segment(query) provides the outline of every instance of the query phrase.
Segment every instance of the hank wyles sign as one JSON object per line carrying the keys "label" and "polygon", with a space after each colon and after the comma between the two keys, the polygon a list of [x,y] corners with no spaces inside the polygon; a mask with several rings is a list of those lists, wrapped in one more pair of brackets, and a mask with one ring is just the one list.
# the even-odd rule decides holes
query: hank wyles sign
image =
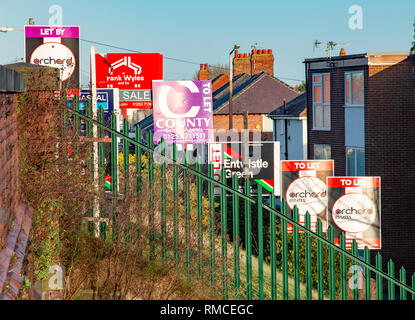
{"label": "hank wyles sign", "polygon": [[380,177],[327,177],[328,197],[327,218],[328,224],[334,228],[335,243],[339,244],[339,237],[341,232],[345,233],[346,244],[346,248],[351,248],[353,239],[357,241],[358,249],[364,249],[365,245],[370,249],[381,249],[381,243],[380,216],[381,211],[380,198]]}
{"label": "hank wyles sign", "polygon": [[[292,210],[297,206],[299,215],[299,223],[305,226],[305,215],[307,211],[310,215],[310,226],[312,231],[316,231],[316,227],[317,219],[321,219],[323,232],[327,229],[326,213],[327,199],[327,194],[326,177],[334,175],[334,160],[283,160],[281,163],[281,184],[282,196],[287,203],[288,207]],[[293,229],[291,224],[288,224],[288,230],[290,233]],[[291,210],[288,215],[292,217]]]}
{"label": "hank wyles sign", "polygon": [[125,108],[148,109],[152,109],[152,80],[161,80],[163,77],[163,56],[158,53],[107,53],[106,55],[96,54],[96,82],[98,88],[119,88],[120,107]]}
{"label": "hank wyles sign", "polygon": [[67,89],[79,88],[79,27],[57,26],[31,26],[25,26],[25,48],[26,62],[37,65],[53,67],[60,69],[60,76],[62,83],[62,88]]}
{"label": "hank wyles sign", "polygon": [[[258,142],[248,142],[248,148],[244,152],[244,144],[240,142],[234,142],[210,143],[208,147],[208,153],[209,163],[213,164],[215,180],[221,181],[221,171],[224,170],[227,185],[232,185],[232,176],[235,175],[239,178],[239,187],[242,191],[244,178],[250,179],[253,183],[251,187],[251,193],[256,193],[256,185],[261,185],[264,191],[263,194],[269,194],[280,195],[280,184],[278,180],[280,159],[279,158],[279,142],[267,141],[262,141]],[[220,194],[220,188],[216,187],[215,194]]]}
{"label": "hank wyles sign", "polygon": [[211,80],[206,81],[153,81],[153,110],[154,132],[154,142],[158,143],[162,137],[166,143],[194,144],[210,142],[213,138],[213,108]]}

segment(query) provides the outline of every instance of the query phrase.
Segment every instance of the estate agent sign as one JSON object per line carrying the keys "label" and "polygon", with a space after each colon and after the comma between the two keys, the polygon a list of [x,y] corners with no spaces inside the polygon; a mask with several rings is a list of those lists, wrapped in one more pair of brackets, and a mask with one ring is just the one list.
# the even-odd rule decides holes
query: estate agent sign
{"label": "estate agent sign", "polygon": [[344,232],[346,239],[346,249],[352,248],[352,241],[356,240],[359,249],[364,249],[365,245],[370,249],[381,249],[381,194],[380,177],[327,177],[328,195],[328,203],[327,212],[328,224],[334,228],[335,243],[340,245],[340,233]]}
{"label": "estate agent sign", "polygon": [[[292,219],[292,211],[297,205],[299,216],[299,223],[305,226],[305,216],[307,211],[310,215],[311,231],[316,231],[317,218],[321,220],[323,232],[327,229],[326,211],[327,201],[327,194],[326,177],[333,176],[334,170],[334,160],[283,160],[281,163],[281,182],[282,198],[286,201],[290,210],[288,214]],[[292,231],[292,225],[288,223],[288,232]]]}

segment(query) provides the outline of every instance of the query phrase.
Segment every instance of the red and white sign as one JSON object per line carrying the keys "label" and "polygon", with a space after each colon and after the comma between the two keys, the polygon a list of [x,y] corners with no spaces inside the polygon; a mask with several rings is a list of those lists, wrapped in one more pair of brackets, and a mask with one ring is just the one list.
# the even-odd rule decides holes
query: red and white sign
{"label": "red and white sign", "polygon": [[96,54],[96,82],[97,88],[118,88],[120,93],[120,108],[148,109],[152,109],[152,95],[151,93],[153,80],[163,80],[163,56],[158,53],[107,53],[106,55]]}
{"label": "red and white sign", "polygon": [[[295,205],[298,209],[299,223],[305,227],[305,216],[308,211],[310,218],[310,229],[315,232],[317,229],[317,219],[321,220],[323,233],[327,228],[326,214],[327,200],[327,194],[326,177],[334,175],[334,160],[283,160],[281,163],[281,182],[282,198],[284,198],[289,208],[293,210]],[[288,232],[293,232],[293,226],[288,223],[287,228]],[[288,216],[292,218],[292,212],[288,212]]]}
{"label": "red and white sign", "polygon": [[328,195],[327,217],[328,223],[334,230],[334,239],[336,244],[340,244],[340,233],[345,233],[346,249],[352,248],[352,243],[355,239],[359,250],[366,246],[370,249],[381,249],[380,214],[381,209],[380,202],[380,177],[327,177]]}

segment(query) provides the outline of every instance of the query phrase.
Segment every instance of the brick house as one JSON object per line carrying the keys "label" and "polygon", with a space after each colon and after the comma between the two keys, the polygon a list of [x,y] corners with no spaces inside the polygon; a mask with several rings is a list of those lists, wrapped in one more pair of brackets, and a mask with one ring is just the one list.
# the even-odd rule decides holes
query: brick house
{"label": "brick house", "polygon": [[381,218],[382,246],[381,252],[384,264],[390,259],[394,260],[397,271],[404,265],[409,275],[415,271],[415,208],[412,200],[415,183],[414,147],[415,133],[413,126],[415,122],[415,70],[414,57],[407,52],[370,52],[361,54],[305,59],[307,99],[308,137],[308,159],[335,159],[335,176],[381,176],[381,198],[382,214]]}

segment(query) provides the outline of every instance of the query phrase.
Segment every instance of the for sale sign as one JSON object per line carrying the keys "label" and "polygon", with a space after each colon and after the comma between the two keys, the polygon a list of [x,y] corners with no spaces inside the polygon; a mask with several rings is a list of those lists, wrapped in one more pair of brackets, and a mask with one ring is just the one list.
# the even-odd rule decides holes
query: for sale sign
{"label": "for sale sign", "polygon": [[153,110],[154,132],[154,143],[157,144],[162,137],[166,143],[191,144],[205,143],[213,141],[213,110],[212,89],[211,80],[204,81],[153,81]]}
{"label": "for sale sign", "polygon": [[[327,204],[327,192],[326,177],[333,176],[334,170],[334,160],[283,160],[281,163],[281,193],[282,197],[286,202],[289,208],[288,217],[293,218],[291,210],[297,205],[299,216],[299,223],[305,227],[305,216],[307,212],[310,214],[310,224],[311,230],[315,232],[317,229],[317,220],[321,219],[323,232],[325,232],[327,228],[326,210]],[[288,223],[288,231],[293,232],[293,226]]]}
{"label": "for sale sign", "polygon": [[345,235],[347,249],[351,249],[353,240],[356,240],[359,249],[364,249],[365,245],[370,249],[381,249],[381,231],[380,227],[381,209],[381,194],[380,177],[327,177],[328,195],[327,220],[329,225],[334,228],[335,244],[340,244],[340,235],[343,231]]}
{"label": "for sale sign", "polygon": [[[111,126],[110,117],[114,112],[118,112],[119,108],[119,96],[118,89],[97,89],[97,96],[96,94],[97,102],[97,109],[102,108],[104,112],[104,121],[107,126]],[[87,102],[92,103],[92,92],[90,89],[81,90],[79,101],[79,109],[81,112],[85,112]],[[111,136],[109,132],[105,132],[106,138]]]}
{"label": "for sale sign", "polygon": [[98,88],[118,88],[119,92],[120,108],[152,109],[152,80],[162,80],[163,76],[163,56],[158,53],[107,53],[106,55],[96,54],[96,83]]}
{"label": "for sale sign", "polygon": [[[245,155],[243,142],[231,142],[213,143],[209,144],[209,155],[208,153],[209,163],[213,164],[214,172],[214,179],[221,182],[221,172],[224,168],[226,181],[223,182],[228,185],[232,185],[232,176],[235,175],[239,178],[239,188],[242,193],[244,185],[244,178],[251,180],[251,187],[250,194],[257,194],[257,184],[262,186],[264,195],[274,194],[276,196],[280,195],[280,183],[278,180],[280,159],[279,154],[280,147],[279,142],[271,141],[261,141],[259,142],[249,142],[248,147],[247,154]],[[215,194],[220,194],[220,187],[215,187]]]}
{"label": "for sale sign", "polygon": [[32,64],[57,68],[60,70],[60,77],[62,85],[62,89],[72,89],[79,88],[79,31],[79,27],[69,26],[37,26],[31,25],[25,27],[25,48],[26,62]]}

